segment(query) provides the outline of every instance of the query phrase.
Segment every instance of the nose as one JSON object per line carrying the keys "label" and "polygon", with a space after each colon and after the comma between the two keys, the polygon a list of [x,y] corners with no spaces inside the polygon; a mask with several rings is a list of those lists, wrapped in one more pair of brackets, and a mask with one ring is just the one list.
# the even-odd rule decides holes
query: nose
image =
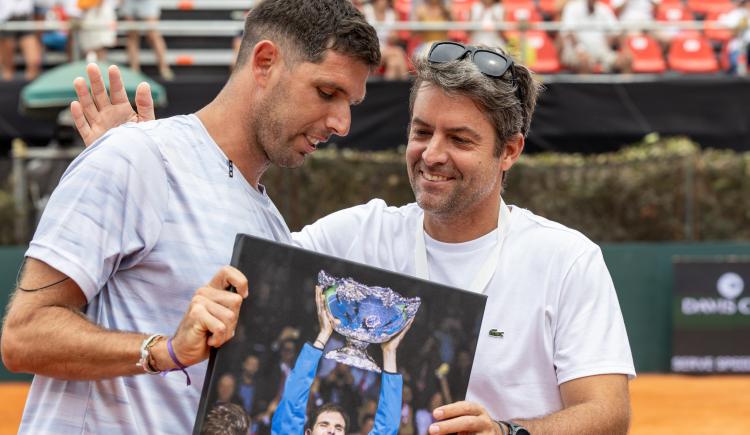
{"label": "nose", "polygon": [[342,101],[332,106],[326,119],[326,128],[333,133],[339,136],[345,136],[349,133],[351,120],[351,115],[349,103]]}
{"label": "nose", "polygon": [[421,156],[423,161],[427,166],[431,166],[446,163],[448,159],[446,149],[439,134],[434,134],[423,150]]}

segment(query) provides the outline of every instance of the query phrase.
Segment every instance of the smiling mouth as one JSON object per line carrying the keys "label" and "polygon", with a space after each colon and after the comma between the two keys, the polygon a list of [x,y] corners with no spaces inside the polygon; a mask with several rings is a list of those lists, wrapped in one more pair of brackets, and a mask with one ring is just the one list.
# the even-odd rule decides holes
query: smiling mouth
{"label": "smiling mouth", "polygon": [[423,179],[424,179],[431,182],[442,182],[451,180],[453,178],[437,174],[431,174],[421,170],[419,172]]}

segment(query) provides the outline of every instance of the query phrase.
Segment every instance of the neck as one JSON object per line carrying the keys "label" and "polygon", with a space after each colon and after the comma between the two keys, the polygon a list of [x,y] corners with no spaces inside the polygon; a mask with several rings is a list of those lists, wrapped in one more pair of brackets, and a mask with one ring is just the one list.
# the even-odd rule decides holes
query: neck
{"label": "neck", "polygon": [[445,215],[436,213],[432,213],[425,211],[424,220],[424,226],[425,230],[430,237],[441,242],[450,243],[459,243],[474,240],[489,233],[497,228],[500,201],[493,201],[494,206],[481,207],[480,212],[470,211],[460,214],[455,214]]}
{"label": "neck", "polygon": [[[261,178],[266,169],[270,166],[270,162],[265,154],[254,141],[254,137],[250,132],[253,128],[249,122],[250,116],[245,98],[226,98],[226,93],[239,91],[239,89],[233,91],[232,80],[227,85],[212,102],[196,113],[211,137],[246,180],[251,185],[257,190]],[[232,102],[245,101],[244,108]]]}

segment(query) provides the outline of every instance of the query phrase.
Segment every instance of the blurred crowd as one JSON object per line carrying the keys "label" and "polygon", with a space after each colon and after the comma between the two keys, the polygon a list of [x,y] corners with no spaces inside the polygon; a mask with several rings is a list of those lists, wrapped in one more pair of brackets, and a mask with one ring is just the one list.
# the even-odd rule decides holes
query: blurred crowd
{"label": "blurred crowd", "polygon": [[[747,21],[750,14],[750,1],[746,0],[373,0],[369,2],[354,0],[369,20],[378,25],[384,56],[384,73],[386,77],[403,77],[405,63],[413,51],[438,40],[452,40],[465,43],[503,46],[538,72],[607,73],[638,72],[661,72],[670,68],[685,72],[712,72],[722,69],[735,71],[740,59],[748,59],[742,51],[750,40]],[[481,29],[471,31],[456,30],[394,31],[388,28],[398,21],[408,21],[428,24],[465,22]],[[708,62],[694,71],[681,69],[679,61],[681,56]],[[535,29],[534,24],[557,22],[558,29],[548,31]],[[663,66],[643,66],[643,57],[661,59]],[[529,30],[522,35],[514,25],[526,25]],[[493,28],[499,24],[509,25],[507,30],[497,31]]]}
{"label": "blurred crowd", "polygon": [[[0,32],[0,61],[2,65],[2,80],[11,80],[15,72],[15,54],[18,46],[24,59],[26,80],[32,80],[40,73],[43,48],[51,50],[67,51],[70,58],[72,49],[79,49],[88,60],[107,60],[107,50],[117,44],[117,19],[129,22],[143,22],[151,25],[144,33],[155,54],[159,73],[164,80],[172,80],[174,75],[166,59],[166,45],[163,37],[155,26],[160,16],[160,4],[158,0],[0,0],[0,23],[39,22],[55,22],[68,21],[82,27],[75,40],[62,31],[9,30]],[[140,71],[140,58],[141,34],[137,31],[128,31],[126,45],[130,67],[137,71]]]}
{"label": "blurred crowd", "polygon": [[[236,335],[227,345],[227,355],[233,355],[235,359],[219,371],[212,403],[208,408],[209,413],[213,409],[241,408],[250,421],[250,435],[270,434],[271,418],[283,393],[285,378],[291,371],[304,342],[311,342],[318,332],[310,313],[314,307],[286,300],[278,307],[278,299],[271,301],[271,288],[261,285],[255,291],[254,307],[251,323],[238,325]],[[437,406],[464,398],[473,359],[474,349],[466,343],[474,343],[479,326],[477,320],[462,314],[459,303],[450,308],[431,309],[424,301],[419,313],[418,326],[411,329],[398,355],[398,371],[402,374],[404,382],[403,389],[400,435],[426,434],[429,426],[433,421],[431,413]],[[349,417],[351,428],[347,433],[356,434],[367,434],[371,428],[375,417],[380,389],[380,374],[345,365],[323,358],[320,363],[308,403],[309,411],[327,403],[334,403],[343,407]],[[344,338],[335,334],[326,345],[325,352],[345,346]],[[378,345],[370,345],[366,350],[377,362],[381,351]],[[288,319],[299,319],[299,323],[294,323]]]}
{"label": "blurred crowd", "polygon": [[[539,73],[571,72],[576,73],[661,72],[671,69],[684,72],[736,71],[740,63],[748,63],[750,0],[369,0],[353,0],[370,22],[377,27],[383,56],[383,64],[377,73],[385,79],[407,79],[410,59],[413,52],[437,40],[452,40],[465,43],[503,46]],[[68,20],[85,25],[77,39],[80,50],[90,58],[106,59],[108,49],[116,45],[116,24],[118,19],[156,24],[160,16],[160,0],[0,0],[0,24],[27,21],[55,21]],[[40,71],[42,48],[70,50],[72,45],[63,32],[9,31],[0,31],[0,60],[2,64],[2,79],[7,80],[14,75],[14,56],[18,48],[24,59],[27,79],[33,79]],[[163,80],[174,78],[166,58],[166,43],[156,27],[147,26],[144,34],[154,53],[156,66]],[[127,33],[125,41],[130,67],[140,70],[141,33],[132,31]],[[475,24],[475,31],[440,29],[440,25],[457,22]],[[410,30],[397,27],[402,22],[438,25],[435,30]],[[539,30],[535,25],[550,22],[559,23],[555,30]],[[519,33],[517,25],[527,25],[527,31]],[[498,24],[508,26],[504,31],[495,30]],[[688,66],[684,69],[679,65],[683,58]],[[692,27],[679,24],[692,21]],[[616,30],[620,23],[627,29]],[[237,50],[239,37],[234,42]]]}

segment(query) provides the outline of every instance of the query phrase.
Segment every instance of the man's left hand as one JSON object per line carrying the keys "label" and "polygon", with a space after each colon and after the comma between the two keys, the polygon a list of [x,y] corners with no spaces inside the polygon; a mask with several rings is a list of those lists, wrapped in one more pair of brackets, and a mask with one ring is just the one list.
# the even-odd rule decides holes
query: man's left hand
{"label": "man's left hand", "polygon": [[458,433],[461,434],[496,435],[500,435],[501,431],[498,425],[481,405],[472,402],[465,401],[461,401],[436,408],[433,412],[433,416],[438,421],[429,426],[429,435]]}

